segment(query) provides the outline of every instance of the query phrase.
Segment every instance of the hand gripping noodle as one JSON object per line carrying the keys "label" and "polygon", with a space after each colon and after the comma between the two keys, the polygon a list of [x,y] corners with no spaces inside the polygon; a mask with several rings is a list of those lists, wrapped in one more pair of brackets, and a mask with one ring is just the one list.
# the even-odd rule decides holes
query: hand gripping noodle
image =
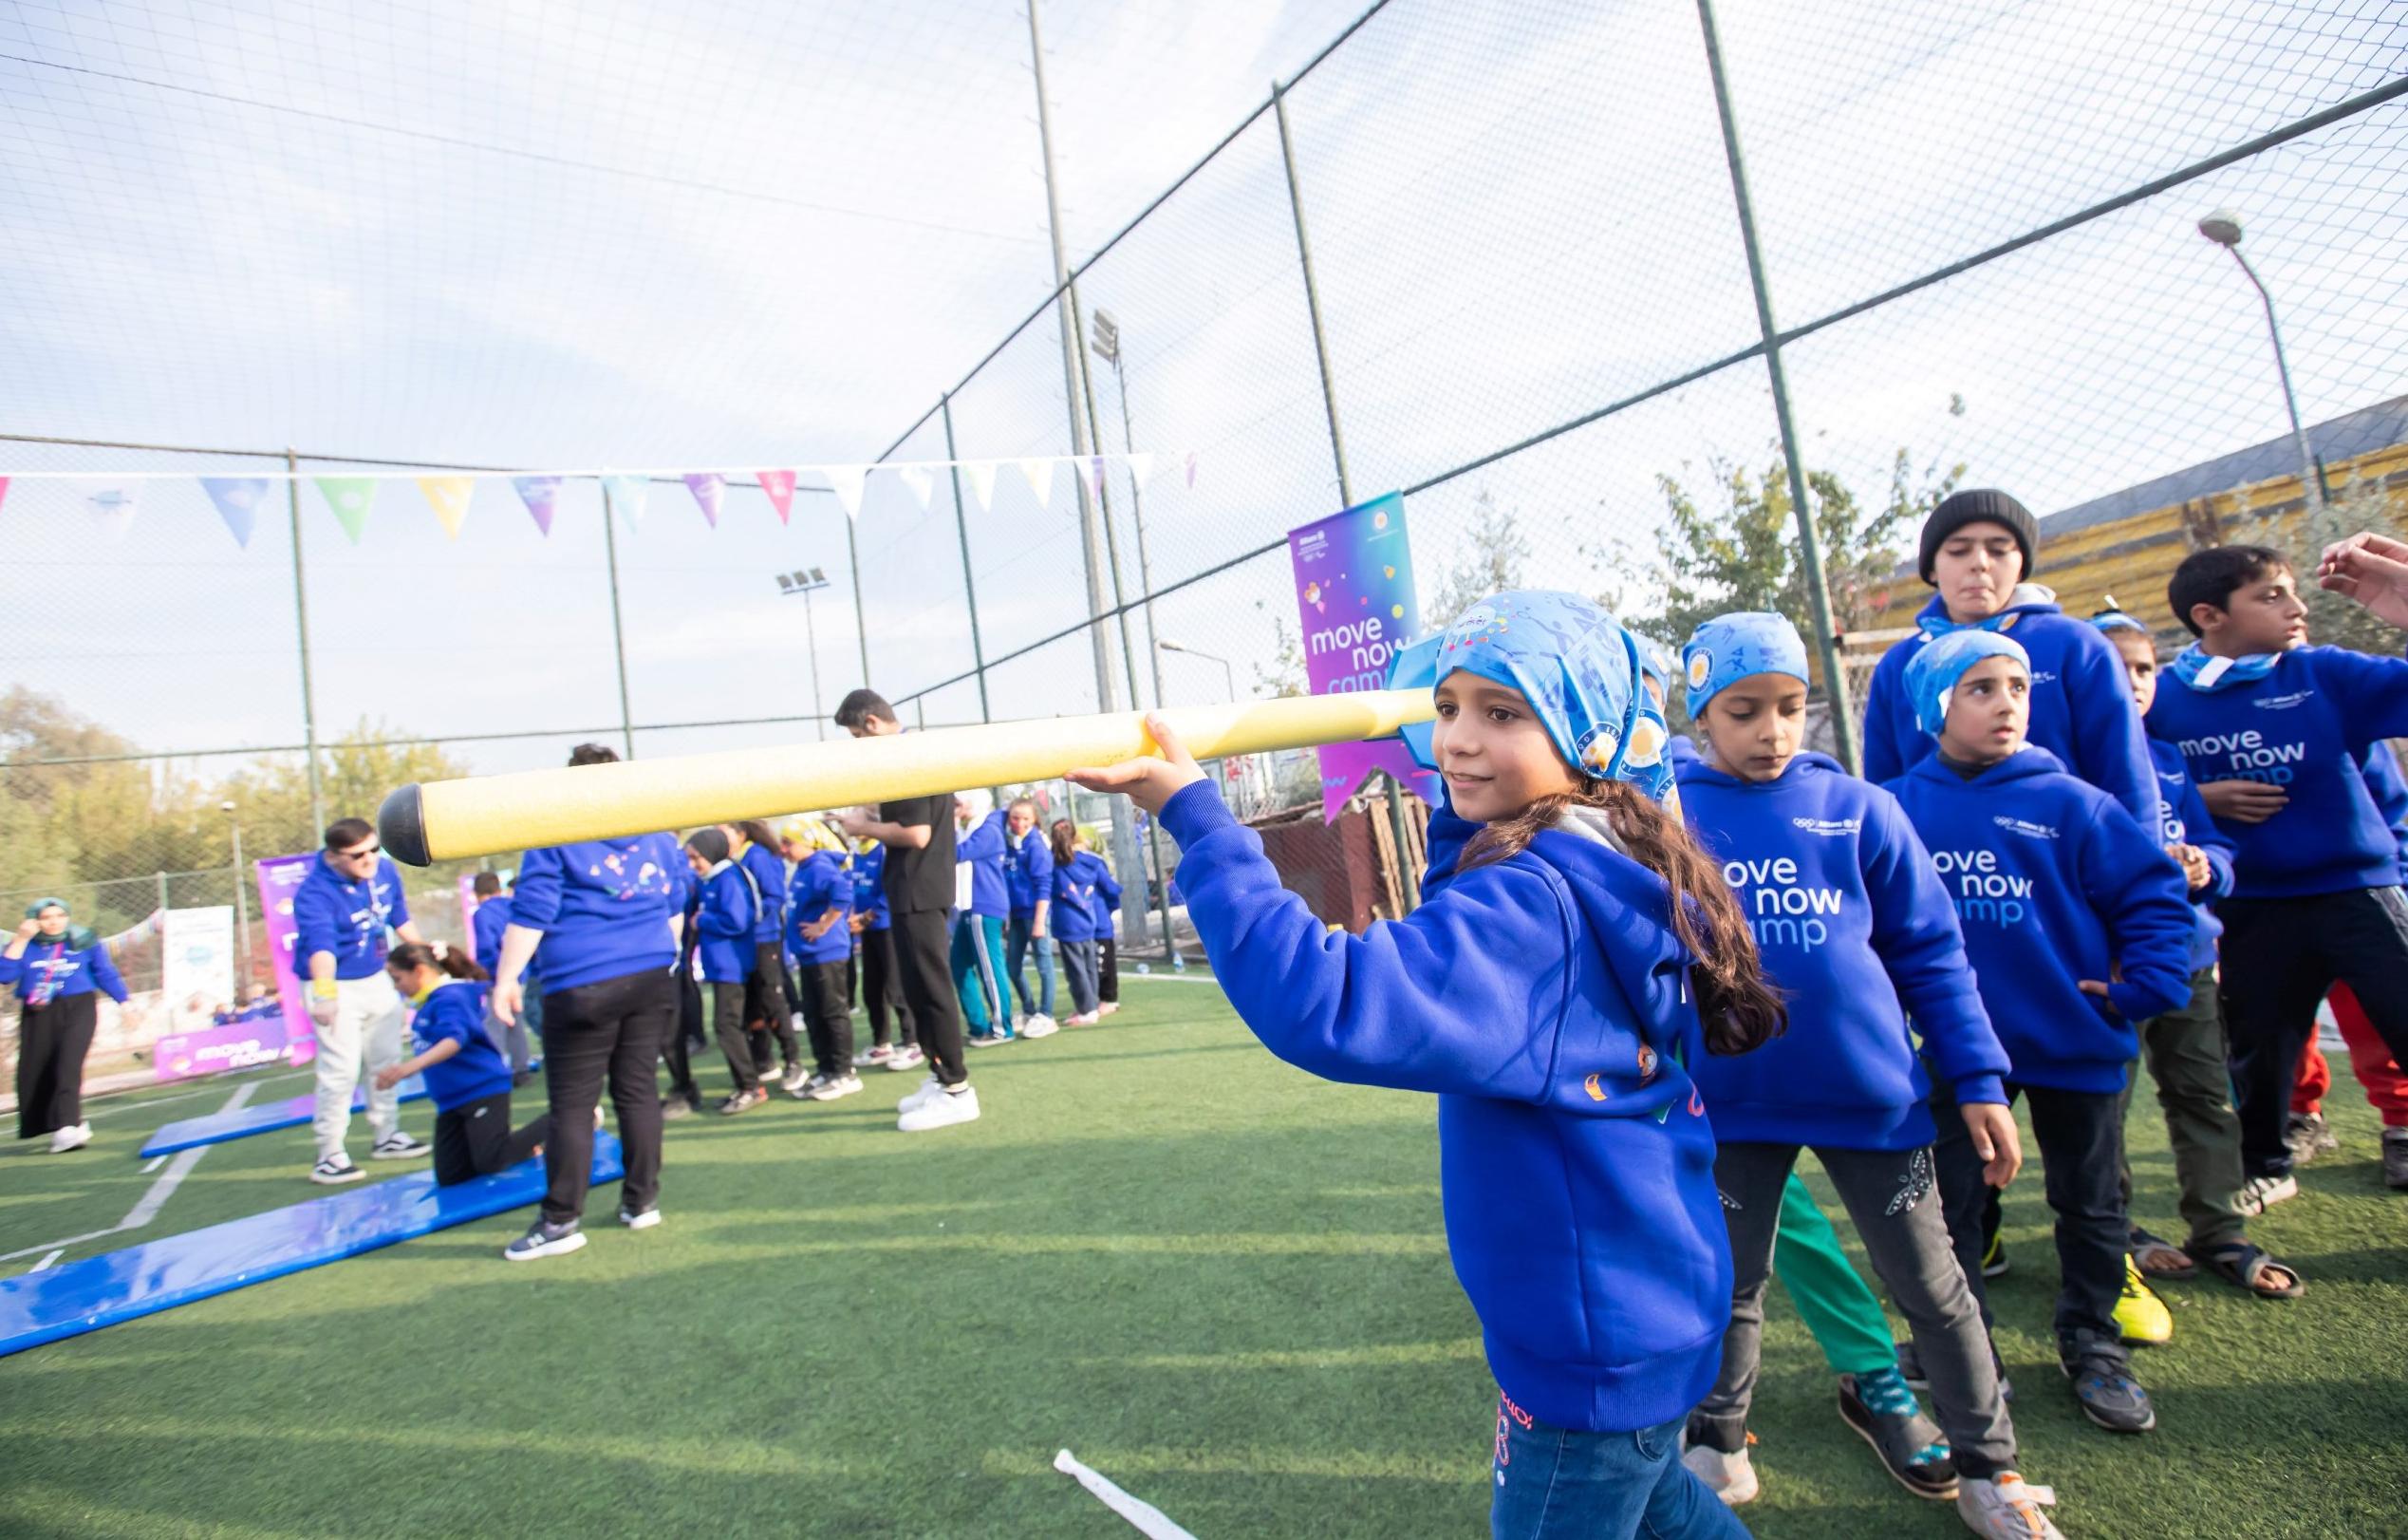
{"label": "hand gripping noodle", "polygon": [[[1116,763],[1156,751],[1139,712],[1124,712],[920,731],[879,737],[529,772],[402,786],[387,796],[377,820],[386,853],[410,865],[716,822],[852,806],[1061,776],[1073,767]],[[1173,709],[1162,713],[1199,760],[1387,737],[1435,713],[1427,689],[1356,692]]]}

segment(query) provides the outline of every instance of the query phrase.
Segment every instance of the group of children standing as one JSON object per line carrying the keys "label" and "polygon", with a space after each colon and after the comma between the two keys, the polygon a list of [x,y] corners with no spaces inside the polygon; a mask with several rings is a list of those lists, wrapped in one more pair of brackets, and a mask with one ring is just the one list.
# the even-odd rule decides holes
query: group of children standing
{"label": "group of children standing", "polygon": [[[2367,791],[2362,766],[2381,737],[2408,734],[2408,662],[2307,647],[2293,572],[2275,552],[2241,546],[2194,553],[2172,580],[2169,608],[2196,639],[2158,680],[2148,633],[2120,612],[2076,621],[2033,584],[2036,521],[2005,493],[1977,490],[1942,501],[1921,532],[1920,573],[1938,593],[1873,676],[1864,779],[1803,747],[1810,667],[1795,627],[1776,614],[1732,613],[1701,624],[1680,654],[1696,745],[1669,738],[1662,655],[1574,594],[1500,593],[1397,659],[1391,685],[1432,689],[1439,721],[1406,737],[1445,783],[1421,909],[1353,937],[1320,928],[1159,722],[1160,757],[1073,775],[1085,786],[1128,792],[1178,839],[1190,916],[1239,1013],[1276,1054],[1329,1078],[1437,1092],[1447,1237],[1500,1386],[1492,1521],[1499,1535],[1744,1533],[1730,1511],[1759,1491],[1746,1438],[1768,1274],[1812,1276],[1799,1299],[1841,1376],[1839,1409],[1909,1492],[1953,1502],[1977,1534],[2048,1537],[2053,1493],[2024,1482],[1983,1279],[2005,1269],[1994,1200],[2024,1159],[2012,1104],[2029,1111],[2060,1258],[2057,1357],[2081,1412],[2110,1432],[2145,1433],[2158,1413],[2131,1368],[2128,1340],[2164,1341],[2172,1327],[2141,1279],[2207,1271],[2262,1300],[2298,1297],[2304,1278],[2248,1239],[2245,1221],[2295,1190],[2286,1135],[2296,1068],[2325,989],[2348,982],[2393,1059],[2408,1049],[2408,920],[2398,841]],[[2188,1239],[2177,1248],[2135,1225],[2121,1133],[2135,1061],[2147,1054],[2175,1151]],[[1892,1353],[1879,1305],[1837,1254],[1792,1167],[1814,1149],[1912,1335]],[[2235,780],[2280,790],[2220,805]]]}

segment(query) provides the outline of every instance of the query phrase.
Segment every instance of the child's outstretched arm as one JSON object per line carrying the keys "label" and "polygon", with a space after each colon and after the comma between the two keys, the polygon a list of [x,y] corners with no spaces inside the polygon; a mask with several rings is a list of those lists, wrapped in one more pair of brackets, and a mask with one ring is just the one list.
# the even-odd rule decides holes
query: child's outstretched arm
{"label": "child's outstretched arm", "polygon": [[376,1072],[374,1081],[377,1090],[388,1090],[430,1066],[449,1060],[460,1050],[461,1042],[457,1038],[446,1037],[428,1049],[399,1063],[387,1066]]}
{"label": "child's outstretched arm", "polygon": [[1070,774],[1091,790],[1126,792],[1158,817],[1182,848],[1181,886],[1214,970],[1250,1028],[1281,1059],[1324,1078],[1404,1089],[1533,1100],[1543,1099],[1553,1074],[1555,1039],[1569,995],[1568,953],[1578,938],[1576,916],[1543,875],[1506,863],[1484,868],[1401,921],[1378,921],[1358,937],[1331,930],[1279,882],[1256,832],[1237,822],[1167,724],[1148,720],[1163,756]]}

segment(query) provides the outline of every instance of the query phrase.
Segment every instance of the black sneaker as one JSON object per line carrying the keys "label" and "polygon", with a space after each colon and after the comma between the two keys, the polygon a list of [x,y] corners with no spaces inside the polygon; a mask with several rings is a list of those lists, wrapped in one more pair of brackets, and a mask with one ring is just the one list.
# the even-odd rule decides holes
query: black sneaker
{"label": "black sneaker", "polygon": [[[1916,1391],[1929,1392],[1928,1377],[1921,1368],[1914,1343],[1910,1340],[1896,1344],[1895,1353],[1897,1368],[1906,1384]],[[1993,1345],[1993,1357],[2002,1400],[2011,1403],[2014,1398],[2011,1384]]]}
{"label": "black sneaker", "polygon": [[345,1153],[338,1152],[316,1162],[310,1173],[310,1180],[321,1185],[339,1185],[364,1179],[365,1173],[352,1163]]}
{"label": "black sneaker", "polygon": [[382,1160],[407,1159],[431,1155],[431,1146],[399,1130],[376,1142],[370,1151],[371,1158]]}
{"label": "black sneaker", "polygon": [[2133,1377],[2125,1350],[2116,1343],[2082,1332],[2071,1343],[2061,1344],[2061,1366],[2070,1380],[2082,1412],[2094,1423],[2111,1432],[2135,1434],[2150,1431],[2156,1423],[2149,1395]]}
{"label": "black sneaker", "polygon": [[577,1221],[572,1220],[560,1225],[549,1224],[539,1219],[525,1234],[506,1248],[503,1254],[508,1261],[520,1262],[570,1252],[583,1248],[588,1241]]}
{"label": "black sneaker", "polygon": [[716,1110],[720,1116],[732,1116],[742,1113],[761,1099],[756,1092],[739,1090],[729,1095],[719,1103]]}
{"label": "black sneaker", "polygon": [[2287,1116],[2285,1138],[2295,1167],[2308,1163],[2320,1154],[2338,1151],[2339,1143],[2321,1113],[2292,1113]]}
{"label": "black sneaker", "polygon": [[1938,1427],[1923,1414],[1901,1380],[1894,1380],[1881,1410],[1876,1410],[1860,1388],[1858,1376],[1844,1374],[1839,1377],[1838,1406],[1841,1418],[1872,1447],[1891,1475],[1914,1495],[1932,1500],[1951,1500],[1957,1493],[1958,1478],[1950,1449]]}

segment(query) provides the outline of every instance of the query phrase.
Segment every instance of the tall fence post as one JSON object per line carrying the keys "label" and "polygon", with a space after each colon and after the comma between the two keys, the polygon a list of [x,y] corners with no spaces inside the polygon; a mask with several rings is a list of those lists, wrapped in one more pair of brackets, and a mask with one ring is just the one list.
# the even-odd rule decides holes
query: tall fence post
{"label": "tall fence post", "polygon": [[868,646],[866,617],[863,607],[857,543],[856,516],[849,510],[846,514],[846,530],[861,669],[861,686],[868,687],[870,684],[869,653]]}
{"label": "tall fence post", "polygon": [[629,761],[635,758],[632,738],[632,722],[622,614],[620,586],[615,546],[614,501],[609,481],[605,478],[601,483],[606,547],[606,555],[619,700],[621,709],[624,753]]}
{"label": "tall fence post", "polygon": [[1272,85],[1272,103],[1280,143],[1284,173],[1299,255],[1299,261],[1342,508],[1353,505],[1322,318],[1295,160],[1292,134],[1284,102],[1284,88],[1275,80]]}
{"label": "tall fence post", "polygon": [[992,721],[980,630],[978,615],[973,563],[970,554],[961,494],[960,464],[950,406],[950,394],[941,396],[941,412],[944,432],[950,481],[967,605],[975,668],[982,723]]}
{"label": "tall fence post", "polygon": [[1859,769],[1852,694],[1839,654],[1820,548],[1788,396],[1774,311],[1754,221],[1737,124],[1733,114],[1711,0],[1696,1],[1757,314],[1800,541],[1800,554],[1830,710],[1837,757],[1854,773]]}
{"label": "tall fence post", "polygon": [[286,452],[288,466],[288,499],[290,532],[300,680],[312,826],[313,833],[327,827],[316,735],[306,591],[303,533],[299,511],[297,453],[289,446]]}

